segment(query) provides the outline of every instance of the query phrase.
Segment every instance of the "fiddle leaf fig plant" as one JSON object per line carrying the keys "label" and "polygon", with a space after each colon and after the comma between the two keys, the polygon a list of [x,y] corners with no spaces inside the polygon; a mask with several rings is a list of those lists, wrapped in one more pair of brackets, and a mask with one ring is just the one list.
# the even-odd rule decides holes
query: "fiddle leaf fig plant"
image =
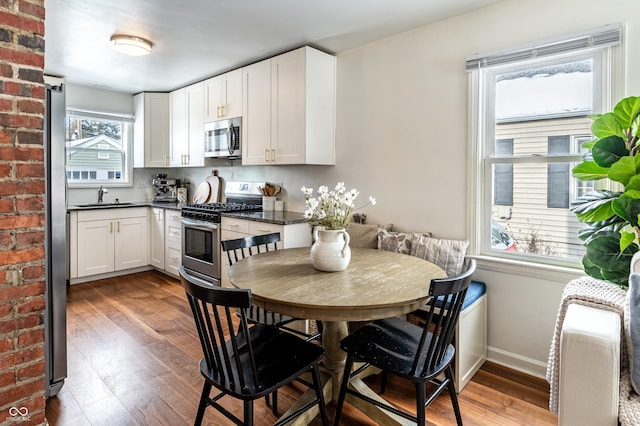
{"label": "fiddle leaf fig plant", "polygon": [[596,139],[583,145],[590,150],[590,155],[572,169],[572,176],[583,181],[594,181],[607,178],[619,184],[620,191],[596,190],[588,193],[576,199],[571,206],[571,211],[576,214],[578,220],[588,225],[578,235],[585,245],[586,251],[582,262],[586,273],[593,277],[609,281],[624,287],[628,286],[631,259],[634,253],[640,250],[640,227],[639,223],[640,207],[640,147],[638,130],[640,126],[640,97],[628,97],[620,101],[610,113],[592,115],[593,123],[591,129]]}

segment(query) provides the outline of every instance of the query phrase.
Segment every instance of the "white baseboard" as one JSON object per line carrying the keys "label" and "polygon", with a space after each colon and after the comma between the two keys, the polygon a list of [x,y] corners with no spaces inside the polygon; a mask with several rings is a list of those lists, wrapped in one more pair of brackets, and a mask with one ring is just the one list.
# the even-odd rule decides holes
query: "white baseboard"
{"label": "white baseboard", "polygon": [[155,269],[149,265],[146,266],[138,267],[125,270],[112,272],[103,274],[99,274],[85,277],[73,278],[70,279],[70,284],[73,285],[87,282],[92,281],[120,276],[134,273],[146,271]]}
{"label": "white baseboard", "polygon": [[487,360],[524,373],[540,378],[545,379],[546,373],[547,363],[509,352],[495,347],[489,346]]}

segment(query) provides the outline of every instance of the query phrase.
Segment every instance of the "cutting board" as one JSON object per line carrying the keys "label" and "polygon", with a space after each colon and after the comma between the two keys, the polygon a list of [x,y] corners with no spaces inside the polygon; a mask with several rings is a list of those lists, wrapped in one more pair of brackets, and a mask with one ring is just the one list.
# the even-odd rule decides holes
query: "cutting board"
{"label": "cutting board", "polygon": [[218,175],[213,175],[206,178],[206,181],[210,187],[209,197],[207,201],[209,203],[215,202],[219,202],[220,196],[220,179]]}
{"label": "cutting board", "polygon": [[193,197],[193,202],[198,204],[207,202],[210,197],[211,187],[209,182],[205,181],[200,184],[197,189]]}

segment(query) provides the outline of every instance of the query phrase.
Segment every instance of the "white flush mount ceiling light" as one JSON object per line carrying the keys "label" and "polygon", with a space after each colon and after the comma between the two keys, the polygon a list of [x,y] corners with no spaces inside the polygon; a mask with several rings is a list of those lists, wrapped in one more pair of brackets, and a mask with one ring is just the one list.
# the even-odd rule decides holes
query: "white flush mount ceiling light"
{"label": "white flush mount ceiling light", "polygon": [[140,37],[125,35],[112,35],[110,41],[112,46],[119,52],[132,56],[137,56],[146,55],[150,53],[153,44],[149,41]]}

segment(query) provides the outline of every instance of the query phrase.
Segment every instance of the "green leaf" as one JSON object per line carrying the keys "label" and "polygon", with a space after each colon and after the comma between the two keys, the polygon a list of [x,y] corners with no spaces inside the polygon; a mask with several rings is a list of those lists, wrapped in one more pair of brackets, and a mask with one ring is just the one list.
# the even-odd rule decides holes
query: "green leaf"
{"label": "green leaf", "polygon": [[626,186],[632,177],[637,175],[640,168],[640,156],[636,155],[637,156],[628,156],[620,158],[620,160],[611,166],[608,173],[608,177],[612,180],[621,183]]}
{"label": "green leaf", "polygon": [[626,269],[628,274],[631,257],[635,250],[631,247],[626,248],[624,251],[620,252],[620,245],[621,235],[618,233],[613,233],[607,232],[592,239],[590,243],[586,245],[586,255],[593,265],[599,267],[602,272],[607,271],[622,271]]}
{"label": "green leaf", "polygon": [[581,148],[588,150],[592,149],[592,148],[596,142],[598,142],[599,139],[589,141],[581,143]]}
{"label": "green leaf", "polygon": [[577,179],[584,181],[589,181],[602,179],[608,177],[609,169],[600,166],[593,161],[584,161],[575,166],[572,170],[572,176]]}
{"label": "green leaf", "polygon": [[597,117],[597,118],[592,124],[591,130],[594,135],[599,138],[603,138],[614,135],[624,138],[624,132],[619,120],[613,112],[608,112]]}
{"label": "green leaf", "polygon": [[625,192],[627,192],[630,190],[637,191],[635,190],[640,191],[640,175],[636,175],[631,178],[625,187]]}
{"label": "green leaf", "polygon": [[628,286],[629,270],[617,271],[601,270],[601,275],[603,279],[612,283],[618,285],[623,288],[627,288]]}
{"label": "green leaf", "polygon": [[583,241],[585,245],[589,243],[591,239],[601,234],[609,232],[615,233],[619,233],[619,231],[629,224],[620,217],[616,215],[611,218],[612,219],[600,222],[590,223],[579,231],[579,238]]}
{"label": "green leaf", "polygon": [[601,273],[601,269],[596,266],[588,259],[586,255],[584,255],[582,261],[583,267],[586,274],[593,277],[597,279],[604,279]]}
{"label": "green leaf", "polygon": [[638,214],[640,214],[640,199],[635,198],[627,197],[623,195],[612,202],[612,208],[615,213],[629,223],[634,226],[638,226]]}
{"label": "green leaf", "polygon": [[617,192],[603,191],[593,191],[576,199],[571,205],[570,210],[577,215],[578,220],[582,222],[597,222],[604,221],[615,215],[611,205],[614,199],[617,199],[621,194]]}
{"label": "green leaf", "polygon": [[[628,129],[632,127],[632,124],[640,110],[640,97],[628,97],[621,100],[614,108],[613,113],[619,125],[624,129]],[[623,135],[619,135],[623,137]],[[595,135],[601,137],[601,136]]]}
{"label": "green leaf", "polygon": [[629,156],[629,151],[626,146],[624,140],[620,137],[616,135],[613,135],[602,138],[593,145],[592,151],[593,159],[599,166],[607,168],[611,166],[622,158],[622,157]]}
{"label": "green leaf", "polygon": [[622,252],[632,244],[633,244],[636,238],[636,235],[632,227],[631,230],[633,232],[628,232],[625,227],[625,229],[620,231],[621,236],[619,249],[621,253]]}

